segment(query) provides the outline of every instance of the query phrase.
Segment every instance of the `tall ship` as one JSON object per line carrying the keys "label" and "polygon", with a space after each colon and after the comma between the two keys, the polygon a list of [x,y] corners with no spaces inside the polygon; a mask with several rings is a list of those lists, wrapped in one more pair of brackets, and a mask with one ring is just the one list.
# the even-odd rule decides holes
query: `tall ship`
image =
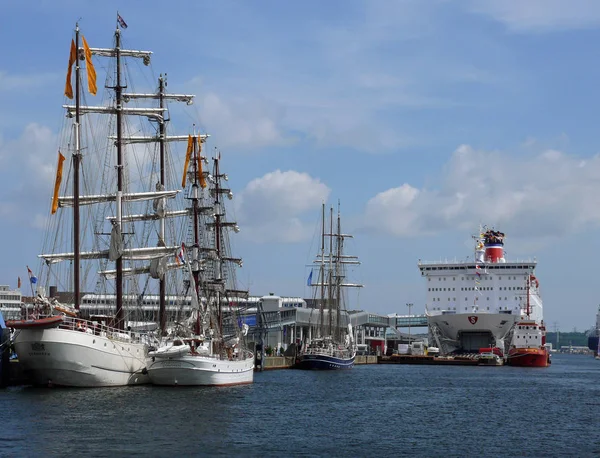
{"label": "tall ship", "polygon": [[538,280],[530,285],[537,264],[535,260],[523,261],[506,261],[504,254],[505,233],[489,229],[483,229],[474,238],[475,244],[473,260],[449,262],[427,262],[419,261],[418,266],[422,277],[427,278],[426,313],[428,321],[430,342],[440,348],[440,353],[445,355],[459,353],[477,353],[480,348],[498,348],[505,356],[511,341],[515,324],[526,317],[529,310],[529,319],[540,324],[544,318]]}
{"label": "tall ship", "polygon": [[[34,305],[25,309],[26,316],[6,323],[14,329],[14,347],[24,371],[35,384],[83,387],[117,386],[149,383],[146,367],[150,335],[134,331],[127,325],[135,319],[131,312],[126,312],[126,305],[133,309],[150,292],[158,295],[161,314],[164,318],[168,293],[180,297],[183,281],[183,265],[176,259],[181,246],[182,228],[175,222],[190,214],[181,206],[177,181],[170,173],[177,159],[168,146],[173,142],[189,140],[189,136],[170,136],[167,131],[169,117],[168,102],[192,103],[193,96],[166,92],[166,76],[158,77],[157,89],[146,92],[135,92],[134,80],[148,80],[151,52],[129,49],[123,46],[124,20],[118,15],[113,44],[110,48],[91,48],[77,26],[71,43],[65,89],[66,113],[59,149],[57,171],[39,269],[35,273],[28,268],[31,283],[35,286]],[[83,318],[80,313],[83,291],[94,291],[111,313]],[[95,105],[86,103],[88,96],[98,93],[93,56],[97,59],[108,58],[100,64],[107,72],[101,101]],[[58,290],[72,292],[70,300],[61,301],[47,293]]]}
{"label": "tall ship", "polygon": [[[308,335],[301,347],[296,359],[296,367],[302,369],[348,369],[353,367],[356,354],[356,346],[352,328],[346,310],[346,295],[345,291],[349,288],[360,288],[364,285],[347,282],[347,265],[356,265],[360,264],[358,257],[345,254],[345,240],[353,236],[343,233],[341,227],[341,219],[339,205],[337,219],[334,219],[333,207],[330,211],[328,225],[325,215],[325,203],[322,207],[321,242],[321,247],[307,283],[315,290],[314,300],[318,302],[318,310],[314,326],[310,326]],[[312,275],[314,270],[318,272],[317,279],[313,282]]]}
{"label": "tall ship", "polygon": [[189,274],[187,283],[191,301],[191,311],[184,323],[173,323],[164,330],[163,339],[159,347],[150,351],[147,370],[151,383],[158,385],[185,386],[225,386],[249,384],[253,382],[254,366],[254,355],[247,346],[246,339],[249,327],[241,319],[242,302],[248,298],[248,291],[237,289],[236,269],[242,266],[242,259],[232,256],[229,232],[239,232],[238,224],[227,219],[224,197],[233,198],[232,192],[224,183],[228,176],[220,169],[221,152],[212,157],[212,173],[203,172],[202,163],[207,159],[201,155],[201,141],[195,141],[189,145],[183,181],[189,178],[188,196],[190,213],[189,239],[182,250],[180,260],[184,263]]}

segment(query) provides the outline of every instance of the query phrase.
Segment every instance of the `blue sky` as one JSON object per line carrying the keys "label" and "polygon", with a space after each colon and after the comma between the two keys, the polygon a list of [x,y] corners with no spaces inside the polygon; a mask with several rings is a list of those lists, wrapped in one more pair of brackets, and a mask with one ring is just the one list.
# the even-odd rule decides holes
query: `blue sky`
{"label": "blue sky", "polygon": [[471,236],[482,222],[507,233],[507,259],[537,259],[547,324],[566,330],[591,328],[600,299],[594,274],[600,226],[600,166],[598,130],[600,69],[595,44],[600,42],[600,2],[578,0],[474,1],[266,1],[126,2],[37,1],[5,3],[0,20],[0,38],[4,44],[0,66],[0,211],[4,241],[0,282],[16,286],[17,277],[26,278],[25,265],[36,266],[49,205],[63,110],[63,86],[73,28],[77,19],[91,47],[110,46],[117,9],[130,26],[122,33],[127,47],[153,51],[152,70],[169,74],[169,90],[196,94],[195,114],[175,126],[184,134],[194,122],[212,135],[210,145],[220,148],[236,199],[236,216],[241,229],[234,246],[245,262],[238,278],[253,294],[312,296],[306,285],[307,265],[313,258],[321,200],[334,204],[340,199],[345,230],[356,235],[349,248],[363,263],[352,275],[366,286],[350,305],[379,313],[407,313],[406,303],[414,303],[413,313],[424,312],[425,285],[416,266],[418,260],[463,259],[472,254]]}

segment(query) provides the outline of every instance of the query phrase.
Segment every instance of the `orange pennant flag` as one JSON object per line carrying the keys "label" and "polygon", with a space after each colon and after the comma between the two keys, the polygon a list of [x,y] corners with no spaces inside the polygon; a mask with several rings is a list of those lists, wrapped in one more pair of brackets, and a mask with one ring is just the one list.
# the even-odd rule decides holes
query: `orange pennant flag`
{"label": "orange pennant flag", "polygon": [[186,157],[184,165],[182,181],[182,188],[185,188],[186,184],[186,182],[187,172],[193,149],[193,139],[191,135],[189,135],[188,138],[188,142],[186,154]]}
{"label": "orange pennant flag", "polygon": [[202,166],[202,159],[201,155],[202,147],[202,140],[201,136],[198,136],[198,142],[199,148],[197,156],[198,171],[198,178],[201,188],[206,188],[207,184],[203,173]]}
{"label": "orange pennant flag", "polygon": [[73,97],[73,90],[71,81],[72,67],[76,60],[77,55],[75,43],[73,39],[72,39],[71,43],[69,60],[68,67],[68,73],[67,71],[65,90],[64,92],[65,96],[72,100]]}
{"label": "orange pennant flag", "polygon": [[58,198],[59,190],[62,178],[62,172],[63,164],[65,157],[58,151],[58,160],[57,171],[54,190],[52,205],[51,214],[57,213],[58,205]]}
{"label": "orange pennant flag", "polygon": [[88,86],[88,90],[92,95],[96,95],[97,91],[96,78],[96,72],[92,60],[92,54],[87,42],[84,36],[82,34],[82,41],[84,49],[86,63]]}

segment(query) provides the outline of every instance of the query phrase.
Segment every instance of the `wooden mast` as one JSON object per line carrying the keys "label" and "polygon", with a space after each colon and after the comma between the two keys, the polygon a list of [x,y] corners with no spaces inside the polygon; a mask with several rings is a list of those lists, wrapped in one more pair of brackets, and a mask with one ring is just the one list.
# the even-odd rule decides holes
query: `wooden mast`
{"label": "wooden mast", "polygon": [[[114,88],[116,96],[116,112],[117,134],[116,144],[117,148],[117,200],[116,198],[117,208],[116,222],[117,230],[117,236],[121,238],[118,243],[122,243],[122,204],[123,182],[123,163],[122,140],[122,106],[123,102],[122,98],[121,73],[121,39],[118,25],[115,33],[116,43],[115,51],[116,57],[116,85]],[[123,316],[123,260],[121,254],[116,260],[116,321],[115,326],[119,329],[124,329]]]}
{"label": "wooden mast", "polygon": [[80,298],[81,294],[80,289],[80,215],[79,209],[80,201],[79,199],[80,195],[79,187],[81,155],[80,148],[80,80],[79,47],[79,28],[77,22],[75,33],[75,47],[76,51],[75,70],[75,150],[73,156],[73,221],[73,246],[74,252],[73,279],[74,303],[75,309],[79,310],[80,306]]}
{"label": "wooden mast", "polygon": [[[165,336],[166,330],[166,283],[164,273],[159,277],[159,325],[161,334]],[[159,143],[160,165],[160,183],[161,191],[165,189],[165,121],[164,118],[159,124]],[[165,80],[161,74],[159,78],[159,107],[164,108],[164,102]],[[164,218],[160,218],[159,237],[159,243],[164,243],[165,239],[165,222]]]}
{"label": "wooden mast", "polygon": [[[192,195],[193,237],[193,253],[200,253],[199,213],[199,207],[198,203],[199,197],[199,190],[200,184],[198,178],[198,161],[202,159],[199,155],[198,141],[195,134],[192,139],[193,149],[193,171],[194,181],[192,187]],[[200,274],[199,258],[194,258],[194,268],[192,271],[195,285],[195,289],[194,293],[198,299],[198,305],[199,309],[197,313],[197,317],[194,331],[197,335],[200,334]]]}
{"label": "wooden mast", "polygon": [[325,204],[323,201],[322,206],[322,222],[321,245],[321,258],[320,277],[321,289],[320,312],[320,318],[319,322],[320,326],[320,333],[319,337],[324,337],[324,317],[325,295],[325,256],[324,252],[325,248]]}

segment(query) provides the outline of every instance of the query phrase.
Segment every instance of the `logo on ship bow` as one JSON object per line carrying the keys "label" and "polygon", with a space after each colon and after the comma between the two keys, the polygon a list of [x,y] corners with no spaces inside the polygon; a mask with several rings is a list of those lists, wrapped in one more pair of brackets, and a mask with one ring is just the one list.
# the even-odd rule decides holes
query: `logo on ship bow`
{"label": "logo on ship bow", "polygon": [[468,316],[468,319],[471,324],[474,325],[477,323],[478,319],[478,317],[476,316]]}

